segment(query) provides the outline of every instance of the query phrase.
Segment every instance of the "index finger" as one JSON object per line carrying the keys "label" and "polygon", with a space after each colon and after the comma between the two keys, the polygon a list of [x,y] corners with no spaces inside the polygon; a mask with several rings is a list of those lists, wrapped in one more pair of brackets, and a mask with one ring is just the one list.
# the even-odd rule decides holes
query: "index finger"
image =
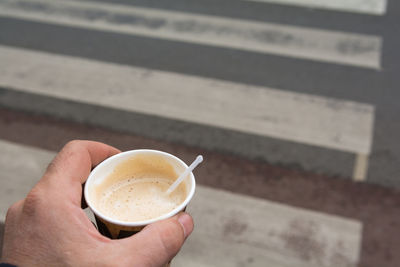
{"label": "index finger", "polygon": [[59,183],[64,184],[64,182],[71,183],[69,182],[83,184],[86,180],[92,168],[107,158],[120,152],[120,150],[100,142],[81,140],[75,140],[67,143],[50,164],[42,180],[55,180]]}
{"label": "index finger", "polygon": [[33,189],[29,192],[31,199],[39,196],[44,199],[48,203],[59,203],[60,201],[65,204],[72,203],[76,206],[81,207],[82,189],[82,185],[86,180],[90,173],[91,169],[102,161],[111,156],[120,152],[118,149],[102,143],[91,141],[85,141],[76,140],[67,143],[56,156],[50,164],[42,178]]}
{"label": "index finger", "polygon": [[65,204],[70,201],[77,206],[81,206],[82,194],[82,185],[88,177],[93,167],[94,167],[107,158],[120,152],[120,150],[108,145],[99,142],[78,140],[74,140],[67,143],[49,165],[46,172],[37,185],[37,187],[42,188],[47,196],[53,200],[66,200]]}

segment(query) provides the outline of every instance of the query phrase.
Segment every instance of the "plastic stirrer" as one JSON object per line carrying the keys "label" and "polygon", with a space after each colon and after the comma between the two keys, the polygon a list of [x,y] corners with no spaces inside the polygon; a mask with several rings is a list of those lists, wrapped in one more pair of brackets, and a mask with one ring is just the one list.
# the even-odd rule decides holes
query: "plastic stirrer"
{"label": "plastic stirrer", "polygon": [[166,194],[168,195],[175,190],[178,185],[186,178],[188,174],[192,172],[198,165],[199,164],[203,161],[203,157],[200,155],[196,157],[196,158],[190,166],[180,175],[178,179],[176,179],[174,183],[167,189]]}

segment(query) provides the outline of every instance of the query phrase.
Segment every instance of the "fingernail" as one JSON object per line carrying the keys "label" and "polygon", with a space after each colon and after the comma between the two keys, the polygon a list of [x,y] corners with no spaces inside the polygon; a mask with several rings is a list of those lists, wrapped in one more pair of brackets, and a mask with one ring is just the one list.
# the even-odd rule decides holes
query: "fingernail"
{"label": "fingernail", "polygon": [[191,216],[186,213],[181,213],[178,217],[178,222],[181,224],[184,231],[184,237],[186,238],[190,235],[193,230],[194,224],[193,226],[193,221],[191,217]]}

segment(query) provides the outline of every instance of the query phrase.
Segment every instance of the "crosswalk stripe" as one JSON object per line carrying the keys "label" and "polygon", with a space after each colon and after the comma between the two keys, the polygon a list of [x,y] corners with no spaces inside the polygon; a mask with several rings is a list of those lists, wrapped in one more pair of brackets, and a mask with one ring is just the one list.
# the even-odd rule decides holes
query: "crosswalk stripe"
{"label": "crosswalk stripe", "polygon": [[[183,249],[181,266],[192,259],[203,263],[203,266],[235,266],[234,262],[224,257],[219,257],[222,249],[224,254],[239,255],[242,261],[242,266],[297,266],[301,267],[326,266],[355,266],[358,260],[360,247],[360,238],[363,226],[354,220],[343,221],[343,218],[324,214],[303,209],[248,197],[200,186],[188,210],[192,213],[196,221],[196,225],[200,225],[192,239],[188,241],[188,246]],[[312,255],[309,259],[304,259],[304,253]],[[198,243],[198,236],[207,237]],[[231,243],[236,245],[226,247],[226,243]],[[340,248],[340,243],[346,243],[345,247]],[[344,257],[335,257],[340,254]]]}
{"label": "crosswalk stripe", "polygon": [[[269,201],[231,193],[198,185],[196,191],[195,196],[188,208],[196,223],[195,231],[187,241],[185,245],[174,261],[174,266],[246,266],[271,266],[280,267],[297,266],[302,267],[327,266],[356,266],[359,259],[362,229],[362,224],[358,221],[276,203]],[[3,154],[0,158],[0,167],[3,177],[0,181],[0,221],[4,222],[5,214],[8,207],[15,201],[23,198],[29,190],[41,177],[46,166],[54,156],[53,152],[0,140],[0,150]],[[311,256],[304,258],[304,252]]]}
{"label": "crosswalk stripe", "polygon": [[371,148],[374,116],[374,109],[372,105],[274,89],[161,71],[140,68],[71,57],[0,46],[0,86],[28,92],[114,108],[219,127],[249,133],[355,153],[369,154]]}
{"label": "crosswalk stripe", "polygon": [[381,69],[381,56],[382,38],[378,36],[323,30],[308,28],[256,22],[245,20],[193,14],[171,11],[166,11],[113,4],[52,0],[2,0],[0,4],[0,16],[25,19],[47,23],[130,34],[221,47],[237,49],[254,52],[280,55],[290,57],[334,63],[377,69]]}
{"label": "crosswalk stripe", "polygon": [[382,15],[386,13],[387,4],[387,0],[337,0],[333,1],[319,0],[245,0],[248,1],[252,1],[272,3],[280,4],[285,5],[290,5],[306,7],[313,8],[317,8],[335,10],[349,12],[361,13],[375,15]]}

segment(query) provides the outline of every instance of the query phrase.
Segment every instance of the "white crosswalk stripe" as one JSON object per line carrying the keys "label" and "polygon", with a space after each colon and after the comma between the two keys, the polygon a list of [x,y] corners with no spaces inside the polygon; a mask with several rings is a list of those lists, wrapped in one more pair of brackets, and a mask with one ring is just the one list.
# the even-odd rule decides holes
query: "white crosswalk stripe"
{"label": "white crosswalk stripe", "polygon": [[362,13],[367,14],[378,15],[382,15],[386,13],[387,4],[387,0],[337,0],[333,1],[321,0],[246,0],[249,1],[254,1],[272,3],[280,4],[285,5],[290,5],[306,7],[311,8],[317,8],[350,12]]}
{"label": "white crosswalk stripe", "polygon": [[377,69],[381,69],[381,54],[382,40],[380,36],[341,32],[275,24],[255,22],[246,20],[225,18],[205,15],[189,14],[173,11],[168,11],[111,4],[73,1],[47,0],[2,0],[0,4],[0,16],[19,18],[54,24],[145,36],[177,41],[257,52],[311,60]]}
{"label": "white crosswalk stripe", "polygon": [[369,154],[371,148],[374,116],[374,107],[368,104],[354,102],[273,89],[173,73],[146,69],[71,57],[0,46],[0,85],[4,87],[19,90],[114,108],[203,124],[292,141],[355,153]]}
{"label": "white crosswalk stripe", "polygon": [[[213,189],[199,185],[194,198],[189,206],[189,210],[192,214],[196,222],[196,227],[194,232],[173,262],[175,266],[195,267],[200,266],[222,267],[229,266],[263,266],[286,267],[292,266],[305,267],[319,267],[356,266],[359,259],[361,242],[362,224],[358,221],[293,207],[255,198],[248,197]],[[0,140],[0,151],[9,156],[0,158],[0,167],[2,174],[0,181],[0,221],[4,222],[5,214],[9,205],[18,200],[23,198],[29,190],[41,177],[46,166],[54,156],[54,152],[25,146]],[[310,260],[303,256],[305,251],[311,255]],[[302,240],[301,244],[295,240]]]}

